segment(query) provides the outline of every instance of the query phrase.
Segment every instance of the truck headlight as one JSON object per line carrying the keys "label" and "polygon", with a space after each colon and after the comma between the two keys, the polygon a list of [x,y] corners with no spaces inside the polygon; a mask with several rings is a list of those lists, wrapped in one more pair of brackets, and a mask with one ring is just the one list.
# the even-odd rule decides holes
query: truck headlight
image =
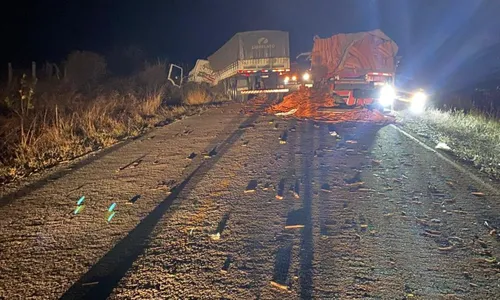
{"label": "truck headlight", "polygon": [[392,105],[396,96],[396,94],[394,88],[390,85],[385,85],[381,88],[380,92],[379,101],[382,106],[387,107]]}
{"label": "truck headlight", "polygon": [[305,81],[309,81],[310,78],[310,74],[306,72],[306,73],[303,74],[302,79]]}
{"label": "truck headlight", "polygon": [[296,81],[297,79],[297,77],[296,76],[292,76],[292,81]]}
{"label": "truck headlight", "polygon": [[425,109],[425,108],[427,101],[427,95],[423,92],[419,91],[414,94],[411,100],[410,107],[411,112],[416,113],[422,113]]}
{"label": "truck headlight", "polygon": [[288,84],[288,83],[290,79],[288,76],[284,78],[284,83],[285,85]]}

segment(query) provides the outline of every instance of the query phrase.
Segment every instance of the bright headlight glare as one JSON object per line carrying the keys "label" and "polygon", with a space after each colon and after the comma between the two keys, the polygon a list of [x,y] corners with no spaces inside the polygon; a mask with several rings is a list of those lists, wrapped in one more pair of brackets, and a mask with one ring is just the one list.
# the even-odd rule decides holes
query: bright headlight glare
{"label": "bright headlight glare", "polygon": [[380,95],[379,100],[381,105],[385,107],[392,105],[396,96],[394,88],[390,85],[384,85],[381,89],[380,91]]}
{"label": "bright headlight glare", "polygon": [[426,104],[427,100],[427,95],[424,93],[422,92],[418,92],[414,94],[411,101],[410,108],[411,112],[416,113],[420,113],[424,111],[425,109]]}
{"label": "bright headlight glare", "polygon": [[284,83],[287,84],[289,82],[290,78],[288,76],[284,78]]}
{"label": "bright headlight glare", "polygon": [[292,76],[292,81],[296,81],[297,79],[297,77],[296,76]]}
{"label": "bright headlight glare", "polygon": [[420,103],[424,102],[424,104],[427,99],[427,95],[422,92],[418,92],[413,95],[411,103]]}
{"label": "bright headlight glare", "polygon": [[308,81],[310,78],[310,74],[308,73],[304,73],[303,75],[303,79],[304,81]]}

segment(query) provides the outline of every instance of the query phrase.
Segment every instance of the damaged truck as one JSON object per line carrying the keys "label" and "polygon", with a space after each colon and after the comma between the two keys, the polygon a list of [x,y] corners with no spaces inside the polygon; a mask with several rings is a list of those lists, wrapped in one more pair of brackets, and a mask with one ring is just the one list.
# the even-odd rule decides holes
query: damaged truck
{"label": "damaged truck", "polygon": [[206,60],[198,60],[194,68],[189,75],[189,80],[196,82],[206,82],[213,86],[220,86],[231,99],[246,100],[249,95],[262,94],[278,94],[280,97],[291,90],[287,86],[289,79],[295,75],[290,75],[290,64],[289,33],[284,31],[262,30],[258,31],[240,32],[235,35]]}
{"label": "damaged truck", "polygon": [[396,98],[396,90],[394,85],[397,62],[398,45],[380,30],[372,30],[374,31],[334,35],[328,38],[315,38],[311,55],[311,69],[312,75],[315,79],[314,86],[319,87],[328,86],[329,90],[337,105],[336,109],[345,109],[369,106],[383,110],[392,107],[393,103]]}

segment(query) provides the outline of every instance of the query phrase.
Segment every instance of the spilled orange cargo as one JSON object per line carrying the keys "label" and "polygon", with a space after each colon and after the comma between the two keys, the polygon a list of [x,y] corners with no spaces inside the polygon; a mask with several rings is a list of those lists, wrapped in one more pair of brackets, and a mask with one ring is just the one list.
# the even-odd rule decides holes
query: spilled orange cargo
{"label": "spilled orange cargo", "polygon": [[393,122],[394,119],[379,112],[379,111],[362,108],[351,110],[347,110],[340,113],[325,111],[336,107],[334,100],[329,94],[327,89],[311,89],[303,87],[296,91],[284,97],[283,101],[268,108],[266,111],[273,114],[280,113],[290,113],[290,116],[302,119],[308,119],[330,123],[353,122],[370,122],[383,124]]}

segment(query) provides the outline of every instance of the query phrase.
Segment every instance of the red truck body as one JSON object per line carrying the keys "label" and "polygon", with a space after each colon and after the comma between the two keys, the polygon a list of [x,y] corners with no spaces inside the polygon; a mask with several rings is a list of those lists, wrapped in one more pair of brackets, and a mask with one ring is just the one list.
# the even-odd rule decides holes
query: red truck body
{"label": "red truck body", "polygon": [[329,38],[315,38],[311,58],[312,75],[316,83],[328,84],[333,95],[341,100],[348,106],[361,106],[374,104],[378,99],[382,86],[389,85],[393,86],[396,66],[396,55],[399,47],[379,29],[375,31],[335,35]]}

